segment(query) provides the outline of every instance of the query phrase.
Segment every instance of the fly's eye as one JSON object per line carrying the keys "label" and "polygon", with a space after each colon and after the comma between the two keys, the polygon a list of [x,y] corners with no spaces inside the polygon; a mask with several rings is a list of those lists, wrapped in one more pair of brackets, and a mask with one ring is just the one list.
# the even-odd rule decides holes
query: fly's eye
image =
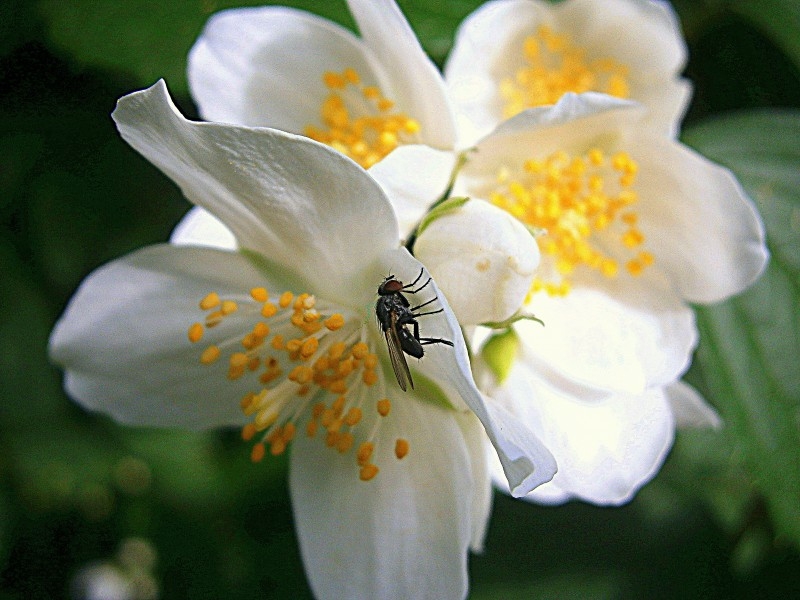
{"label": "fly's eye", "polygon": [[381,290],[383,293],[390,294],[400,292],[403,288],[403,283],[395,279],[392,279],[385,282],[381,285]]}

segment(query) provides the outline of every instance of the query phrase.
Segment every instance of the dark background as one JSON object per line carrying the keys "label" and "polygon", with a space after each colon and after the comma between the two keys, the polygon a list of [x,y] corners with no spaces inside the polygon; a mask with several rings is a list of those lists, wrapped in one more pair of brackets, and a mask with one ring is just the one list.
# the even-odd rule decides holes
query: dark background
{"label": "dark background", "polygon": [[[186,53],[211,12],[234,4],[210,1],[118,2],[5,1],[0,7],[0,449],[0,599],[67,597],[81,569],[98,564],[139,585],[139,598],[157,589],[163,598],[297,598],[309,596],[295,538],[282,458],[251,465],[236,432],[193,433],[126,428],[85,412],[65,398],[59,372],[46,361],[46,345],[50,329],[80,280],[96,266],[140,246],[165,240],[188,206],[174,185],[119,139],[109,115],[117,98],[165,76],[180,108],[188,116],[197,116],[184,77]],[[692,55],[686,72],[696,89],[685,124],[686,141],[735,169],[766,217],[774,260],[763,286],[739,301],[699,312],[703,344],[689,378],[720,411],[728,426],[720,432],[682,432],[661,474],[626,507],[609,509],[574,502],[558,508],[537,507],[497,494],[484,554],[471,558],[472,598],[800,598],[800,463],[798,377],[793,360],[782,366],[774,355],[796,352],[800,221],[800,9],[794,0],[676,2]],[[407,0],[400,3],[428,52],[441,66],[459,21],[481,2]],[[291,2],[352,27],[344,2],[316,3]],[[779,306],[788,311],[789,327],[769,342],[768,323]],[[754,369],[745,386],[732,384],[741,368]]]}

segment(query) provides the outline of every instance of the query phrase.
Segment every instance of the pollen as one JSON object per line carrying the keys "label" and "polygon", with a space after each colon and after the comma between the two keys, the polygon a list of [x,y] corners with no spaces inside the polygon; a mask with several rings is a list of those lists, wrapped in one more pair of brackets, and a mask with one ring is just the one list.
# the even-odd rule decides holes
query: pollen
{"label": "pollen", "polygon": [[629,97],[629,68],[611,57],[587,58],[587,50],[574,43],[567,34],[557,32],[542,24],[532,36],[526,37],[522,45],[520,60],[521,65],[514,74],[501,80],[500,92],[505,102],[504,117],[508,118],[528,108],[556,103],[562,95],[568,92],[581,93],[591,91],[599,92],[622,98]]}
{"label": "pollen", "polygon": [[[380,360],[372,347],[363,316],[338,310],[310,294],[287,291],[272,293],[265,287],[257,286],[231,297],[222,297],[216,292],[209,293],[197,303],[203,313],[188,325],[187,336],[190,344],[207,341],[199,351],[198,363],[218,374],[222,381],[230,381],[246,387],[238,405],[247,421],[240,431],[242,440],[251,444],[250,459],[260,463],[267,455],[276,456],[284,454],[298,434],[318,441],[321,450],[352,457],[353,476],[367,482],[378,476],[380,460],[399,460],[407,454],[408,449],[383,447],[376,442],[383,417],[390,415],[390,399],[377,395],[385,393]],[[344,76],[346,86],[353,84],[354,75]]]}
{"label": "pollen", "polygon": [[545,232],[537,240],[544,259],[549,259],[550,268],[541,269],[545,274],[534,281],[531,293],[543,291],[552,296],[563,296],[569,292],[573,278],[580,275],[580,269],[590,269],[607,278],[615,278],[623,267],[630,276],[638,276],[655,261],[653,255],[644,249],[646,237],[639,225],[638,215],[634,210],[638,197],[635,187],[639,164],[624,151],[608,157],[601,149],[593,148],[584,154],[575,156],[563,151],[554,152],[547,157],[526,160],[513,178],[509,167],[501,169],[497,177],[497,187],[490,195],[491,201],[529,226]]}
{"label": "pollen", "polygon": [[367,168],[379,161],[400,145],[414,143],[420,130],[420,123],[405,113],[395,111],[395,102],[384,96],[378,87],[365,85],[357,72],[349,67],[341,73],[327,72],[322,75],[322,82],[329,92],[320,108],[320,125],[306,125],[304,132],[306,136],[332,147]]}

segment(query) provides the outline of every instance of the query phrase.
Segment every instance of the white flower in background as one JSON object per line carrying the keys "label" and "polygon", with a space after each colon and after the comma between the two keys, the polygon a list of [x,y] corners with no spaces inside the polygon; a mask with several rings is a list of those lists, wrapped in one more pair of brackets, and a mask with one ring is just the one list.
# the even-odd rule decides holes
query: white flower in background
{"label": "white flower in background", "polygon": [[211,18],[189,54],[188,77],[193,96],[205,120],[253,126],[266,126],[308,136],[334,147],[367,168],[401,145],[419,143],[451,151],[456,143],[455,121],[441,74],[422,49],[412,29],[393,0],[349,0],[348,5],[362,37],[358,37],[344,27],[313,14],[285,7],[242,8],[222,11]]}
{"label": "white flower in background", "polygon": [[625,503],[658,469],[671,445],[676,424],[714,425],[719,419],[690,387],[678,381],[689,365],[698,338],[690,303],[714,303],[743,290],[761,274],[768,258],[762,225],[753,206],[731,173],[645,126],[641,106],[602,94],[565,95],[555,106],[529,110],[514,117],[478,143],[455,183],[454,194],[486,199],[544,235],[538,237],[542,259],[524,312],[534,313],[546,326],[527,320],[514,324],[512,332],[491,339],[483,354],[490,369],[480,369],[482,389],[501,402],[538,434],[555,456],[560,469],[553,480],[530,493],[532,499],[557,503],[573,497],[601,504]]}
{"label": "white flower in background", "polygon": [[[398,223],[383,190],[359,167],[339,153],[306,138],[269,129],[186,121],[175,108],[162,82],[121,99],[113,115],[123,138],[175,181],[189,200],[212,213],[234,238],[214,238],[203,247],[167,244],[146,247],[96,270],[82,284],[54,329],[50,344],[51,357],[66,370],[65,387],[84,407],[105,413],[126,424],[194,428],[239,425],[255,462],[291,447],[289,483],[302,554],[313,592],[323,598],[463,598],[467,592],[467,549],[480,547],[490,506],[490,488],[480,423],[496,445],[515,494],[522,495],[551,478],[556,468],[548,451],[505,408],[484,400],[472,381],[466,346],[446,300],[420,264],[399,243]],[[420,318],[421,336],[451,340],[455,347],[428,344],[423,360],[409,360],[417,387],[404,394],[396,383],[375,311],[376,288],[390,272],[408,283],[420,276],[419,298],[437,312]],[[183,240],[217,234],[217,230],[185,229]]]}
{"label": "white flower in background", "polygon": [[661,132],[676,135],[691,92],[690,84],[679,76],[686,62],[687,52],[676,14],[667,2],[647,0],[567,0],[560,2],[537,0],[498,0],[485,4],[465,19],[458,31],[455,43],[445,68],[445,78],[463,121],[464,135],[468,126],[476,130],[473,140],[487,133],[503,120],[528,108],[554,104],[565,93],[599,92],[640,102],[648,108],[648,124]]}

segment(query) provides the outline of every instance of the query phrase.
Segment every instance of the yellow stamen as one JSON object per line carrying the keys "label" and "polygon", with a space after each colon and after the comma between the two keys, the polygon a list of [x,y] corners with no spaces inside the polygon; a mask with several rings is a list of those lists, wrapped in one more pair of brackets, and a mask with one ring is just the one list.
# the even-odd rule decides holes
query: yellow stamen
{"label": "yellow stamen", "polygon": [[202,324],[196,322],[190,326],[188,333],[188,338],[190,342],[195,343],[199,341],[203,337],[204,329]]}
{"label": "yellow stamen", "polygon": [[[609,158],[599,149],[593,148],[584,155],[572,156],[561,150],[543,158],[530,159],[524,162],[518,179],[512,178],[510,168],[501,169],[497,177],[498,187],[490,195],[491,201],[531,227],[544,231],[537,239],[544,259],[549,259],[552,268],[550,273],[534,281],[531,292],[544,291],[553,296],[562,296],[569,292],[571,279],[580,267],[592,269],[609,278],[617,276],[620,266],[618,257],[642,246],[647,238],[638,226],[638,215],[630,208],[639,200],[636,191],[632,188],[638,169],[636,161],[626,153],[620,152]],[[625,265],[630,274],[637,275],[654,260],[648,252],[650,262],[632,259]]]}
{"label": "yellow stamen", "polygon": [[323,84],[330,90],[320,109],[322,127],[311,125],[305,126],[304,135],[332,147],[367,168],[382,159],[399,145],[415,142],[420,126],[416,120],[401,112],[392,112],[395,104],[391,99],[385,98],[378,87],[364,85],[355,69],[349,68],[340,73],[325,72],[322,77]]}
{"label": "yellow stamen", "polygon": [[[296,436],[299,427],[310,438],[316,438],[321,426],[325,435],[320,444],[342,454],[353,452],[362,480],[373,479],[379,470],[373,459],[373,440],[377,436],[379,416],[388,416],[391,402],[386,398],[379,400],[377,412],[371,411],[365,416],[362,407],[370,396],[365,389],[379,380],[381,367],[367,340],[360,320],[331,310],[311,294],[286,291],[278,296],[270,296],[265,287],[254,287],[234,300],[211,293],[199,303],[206,310],[205,321],[193,322],[188,329],[189,340],[194,343],[217,332],[205,329],[227,322],[220,330],[217,343],[208,344],[200,354],[200,364],[209,365],[218,361],[224,352],[227,370],[221,374],[231,380],[250,381],[255,386],[240,397],[240,409],[249,421],[241,429],[242,440],[252,441],[251,460],[259,463],[268,451],[272,455],[282,455]],[[408,450],[395,449],[396,459],[402,458]],[[238,337],[229,333],[236,323],[240,325]]]}
{"label": "yellow stamen", "polygon": [[587,58],[587,50],[574,44],[567,34],[557,33],[543,24],[535,33],[524,40],[522,51],[523,66],[516,71],[513,76],[501,79],[500,92],[505,101],[504,117],[510,117],[528,108],[556,103],[562,95],[568,92],[581,93],[591,91],[601,92],[621,98],[629,97],[628,67],[611,58]]}
{"label": "yellow stamen", "polygon": [[395,446],[395,454],[398,459],[402,459],[408,454],[410,446],[408,441],[401,438],[397,438]]}
{"label": "yellow stamen", "polygon": [[211,292],[200,301],[199,305],[202,310],[208,310],[219,306],[220,302],[220,298],[218,294],[214,292]]}
{"label": "yellow stamen", "polygon": [[384,417],[388,415],[391,409],[391,403],[389,399],[382,399],[377,402],[377,409],[379,414]]}

